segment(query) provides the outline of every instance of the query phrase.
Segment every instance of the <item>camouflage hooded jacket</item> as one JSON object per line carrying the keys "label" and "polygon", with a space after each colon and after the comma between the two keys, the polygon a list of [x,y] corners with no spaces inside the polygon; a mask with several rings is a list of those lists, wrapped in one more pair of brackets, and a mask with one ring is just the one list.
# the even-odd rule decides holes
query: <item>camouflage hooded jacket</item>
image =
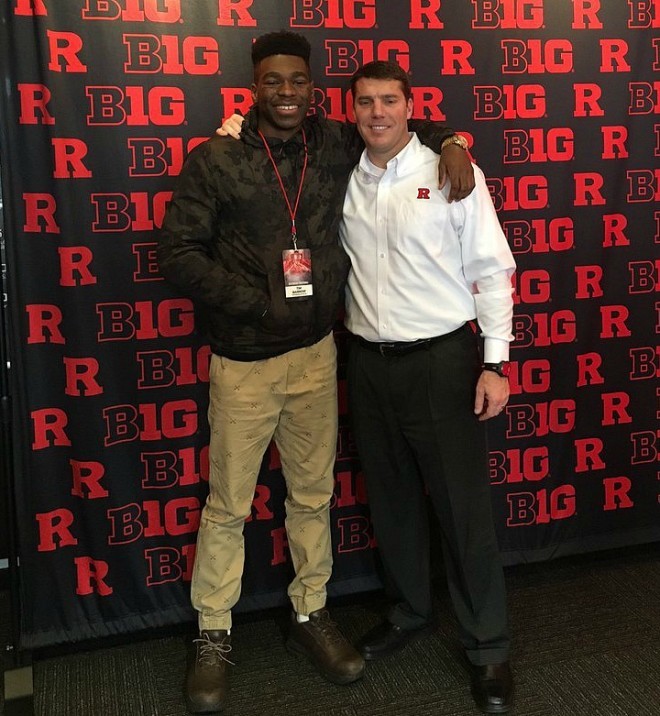
{"label": "camouflage hooded jacket", "polygon": [[[313,344],[331,331],[338,316],[350,263],[338,240],[338,229],[349,172],[358,160],[363,146],[355,127],[310,115],[303,124],[307,144],[308,162],[296,217],[298,247],[311,250],[313,295],[303,300],[286,300],[281,251],[292,248],[291,219],[278,181],[257,130],[257,116],[254,107],[247,115],[241,141],[216,136],[194,149],[186,161],[164,220],[158,247],[158,260],[163,277],[195,301],[197,322],[214,353],[236,360],[260,360]],[[287,140],[269,140],[270,149],[292,205],[294,204],[304,160],[302,132]],[[427,136],[435,146],[452,133],[447,128],[431,124]]]}

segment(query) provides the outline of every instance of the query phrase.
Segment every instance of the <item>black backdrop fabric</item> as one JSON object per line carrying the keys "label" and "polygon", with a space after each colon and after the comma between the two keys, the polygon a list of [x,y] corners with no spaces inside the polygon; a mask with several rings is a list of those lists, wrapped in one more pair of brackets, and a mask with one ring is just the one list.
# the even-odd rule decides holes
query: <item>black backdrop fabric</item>
{"label": "black backdrop fabric", "polygon": [[[12,324],[16,477],[19,505],[23,647],[35,647],[192,620],[188,594],[196,531],[206,491],[208,349],[195,333],[191,302],[171,290],[159,277],[153,248],[165,208],[186,152],[209,135],[222,118],[250,106],[250,43],[261,33],[284,28],[306,34],[313,46],[315,111],[339,120],[352,118],[346,80],[362,61],[393,58],[411,71],[416,116],[446,122],[469,137],[518,263],[510,405],[490,426],[492,495],[503,558],[509,564],[660,539],[658,480],[658,377],[660,198],[660,37],[660,3],[553,0],[294,0],[290,2],[235,0],[12,0],[2,4],[3,108],[2,152]],[[332,522],[336,562],[329,593],[343,595],[379,585],[363,482],[347,422],[343,358],[340,362],[340,428]],[[283,523],[284,490],[277,453],[272,447],[265,457],[251,518],[246,525],[247,559],[240,611],[283,604],[291,571]],[[342,357],[347,335],[339,322],[335,334]]]}

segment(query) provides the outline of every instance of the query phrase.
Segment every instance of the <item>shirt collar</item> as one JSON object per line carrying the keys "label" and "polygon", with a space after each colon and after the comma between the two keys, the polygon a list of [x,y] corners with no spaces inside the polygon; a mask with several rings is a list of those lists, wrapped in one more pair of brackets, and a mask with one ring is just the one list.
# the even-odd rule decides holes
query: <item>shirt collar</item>
{"label": "shirt collar", "polygon": [[419,153],[423,151],[423,146],[414,132],[409,132],[411,139],[400,152],[387,162],[387,166],[385,170],[374,165],[369,158],[365,149],[362,154],[358,166],[360,171],[372,177],[379,178],[385,173],[392,170],[396,176],[402,176],[416,169],[419,165]]}

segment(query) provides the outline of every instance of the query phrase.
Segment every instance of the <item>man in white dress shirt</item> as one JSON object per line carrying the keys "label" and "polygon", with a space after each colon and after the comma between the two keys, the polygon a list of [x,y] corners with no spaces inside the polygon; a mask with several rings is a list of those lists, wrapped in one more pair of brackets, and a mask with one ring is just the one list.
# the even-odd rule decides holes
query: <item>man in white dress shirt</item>
{"label": "man in white dress shirt", "polygon": [[[374,529],[393,603],[387,619],[364,637],[359,647],[365,659],[376,659],[395,652],[411,640],[430,632],[433,625],[425,487],[438,517],[449,590],[459,624],[461,641],[472,668],[472,690],[477,706],[486,713],[506,713],[512,705],[513,683],[508,661],[509,644],[505,587],[492,516],[484,421],[501,413],[509,397],[507,370],[512,317],[512,276],[515,264],[493,206],[482,172],[475,166],[476,189],[461,202],[448,202],[449,187],[437,189],[437,155],[407,130],[412,111],[408,76],[397,64],[372,61],[355,74],[351,83],[357,125],[367,147],[352,174],[345,199],[340,237],[352,261],[346,296],[346,326],[353,335],[348,365],[349,406],[356,442],[365,476]],[[483,354],[479,349],[480,340],[470,324],[476,320],[483,342]]]}

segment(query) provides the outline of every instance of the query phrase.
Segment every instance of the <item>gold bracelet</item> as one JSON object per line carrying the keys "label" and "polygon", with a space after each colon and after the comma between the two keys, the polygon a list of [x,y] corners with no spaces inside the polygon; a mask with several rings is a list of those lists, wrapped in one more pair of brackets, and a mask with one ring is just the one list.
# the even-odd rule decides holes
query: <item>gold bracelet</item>
{"label": "gold bracelet", "polygon": [[468,143],[464,136],[458,134],[454,134],[443,141],[441,145],[441,153],[448,144],[454,144],[460,147],[464,150],[468,150]]}

